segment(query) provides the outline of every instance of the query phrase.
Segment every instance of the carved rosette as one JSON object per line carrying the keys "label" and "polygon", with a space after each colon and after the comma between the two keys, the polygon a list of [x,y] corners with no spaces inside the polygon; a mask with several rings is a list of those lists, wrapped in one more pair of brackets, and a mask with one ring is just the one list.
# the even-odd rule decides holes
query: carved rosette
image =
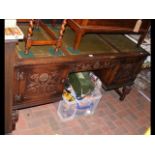
{"label": "carved rosette", "polygon": [[57,87],[59,84],[62,78],[60,77],[60,73],[57,71],[52,71],[54,72],[44,73],[29,73],[28,76],[26,88],[26,94],[31,94],[32,96],[32,94],[36,95],[38,94],[42,95],[40,94],[52,93],[56,93]]}

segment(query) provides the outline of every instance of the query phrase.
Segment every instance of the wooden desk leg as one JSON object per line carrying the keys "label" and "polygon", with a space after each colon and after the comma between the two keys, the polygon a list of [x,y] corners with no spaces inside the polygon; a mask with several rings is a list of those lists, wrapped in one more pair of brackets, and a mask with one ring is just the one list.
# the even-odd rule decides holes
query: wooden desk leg
{"label": "wooden desk leg", "polygon": [[77,50],[79,46],[81,39],[81,38],[83,34],[83,32],[76,32],[75,40],[74,43],[74,47],[73,45],[75,51],[76,50]]}
{"label": "wooden desk leg", "polygon": [[14,110],[12,112],[12,130],[15,130],[16,124],[16,123],[18,120],[18,111]]}
{"label": "wooden desk leg", "polygon": [[131,89],[131,86],[124,86],[122,89],[122,91],[118,90],[120,89],[115,89],[115,90],[120,96],[120,100],[123,101],[125,99],[126,95],[130,93]]}
{"label": "wooden desk leg", "polygon": [[137,47],[138,46],[140,46],[143,42],[149,30],[150,26],[149,24],[147,28],[146,27],[147,30],[143,33],[141,35],[138,41]]}
{"label": "wooden desk leg", "polygon": [[13,110],[13,92],[14,82],[13,84],[14,76],[14,71],[15,55],[15,50],[16,42],[18,41],[6,41],[5,44],[5,133],[10,133],[15,127],[15,122],[17,121],[18,117],[16,111]]}

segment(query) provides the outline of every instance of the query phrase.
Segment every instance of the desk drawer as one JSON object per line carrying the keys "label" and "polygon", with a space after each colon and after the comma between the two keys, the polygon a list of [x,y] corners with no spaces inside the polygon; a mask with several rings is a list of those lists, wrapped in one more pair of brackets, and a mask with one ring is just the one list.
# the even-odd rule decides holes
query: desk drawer
{"label": "desk drawer", "polygon": [[109,66],[108,68],[104,68],[94,72],[97,74],[97,75],[101,80],[103,84],[103,87],[108,90],[119,88],[129,84],[133,83],[138,73],[140,72],[142,64],[143,64],[145,57],[135,57],[131,58],[128,58],[118,59],[117,63],[113,66]]}

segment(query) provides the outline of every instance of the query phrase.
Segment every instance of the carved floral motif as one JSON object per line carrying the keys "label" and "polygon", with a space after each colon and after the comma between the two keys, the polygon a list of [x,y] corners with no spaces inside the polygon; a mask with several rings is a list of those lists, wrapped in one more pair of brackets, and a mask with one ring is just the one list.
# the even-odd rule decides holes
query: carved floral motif
{"label": "carved floral motif", "polygon": [[96,61],[94,62],[95,61],[91,62],[79,63],[76,64],[74,69],[72,70],[80,71],[93,70],[100,69],[104,68],[111,67],[115,66],[118,62],[114,62],[104,61]]}
{"label": "carved floral motif", "polygon": [[62,79],[59,72],[57,71],[52,71],[54,72],[46,73],[29,73],[27,78],[26,91],[27,94],[40,94],[40,95],[44,93],[56,93],[56,91],[58,87],[57,87],[59,84],[61,79]]}

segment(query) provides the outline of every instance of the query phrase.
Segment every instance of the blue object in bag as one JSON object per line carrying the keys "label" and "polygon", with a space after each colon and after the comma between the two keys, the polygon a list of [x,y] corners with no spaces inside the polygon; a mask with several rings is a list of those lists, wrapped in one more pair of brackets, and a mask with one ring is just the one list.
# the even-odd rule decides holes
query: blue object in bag
{"label": "blue object in bag", "polygon": [[95,105],[91,102],[92,103],[86,106],[80,106],[79,103],[77,103],[76,108],[80,110],[90,109],[90,111],[93,107]]}

